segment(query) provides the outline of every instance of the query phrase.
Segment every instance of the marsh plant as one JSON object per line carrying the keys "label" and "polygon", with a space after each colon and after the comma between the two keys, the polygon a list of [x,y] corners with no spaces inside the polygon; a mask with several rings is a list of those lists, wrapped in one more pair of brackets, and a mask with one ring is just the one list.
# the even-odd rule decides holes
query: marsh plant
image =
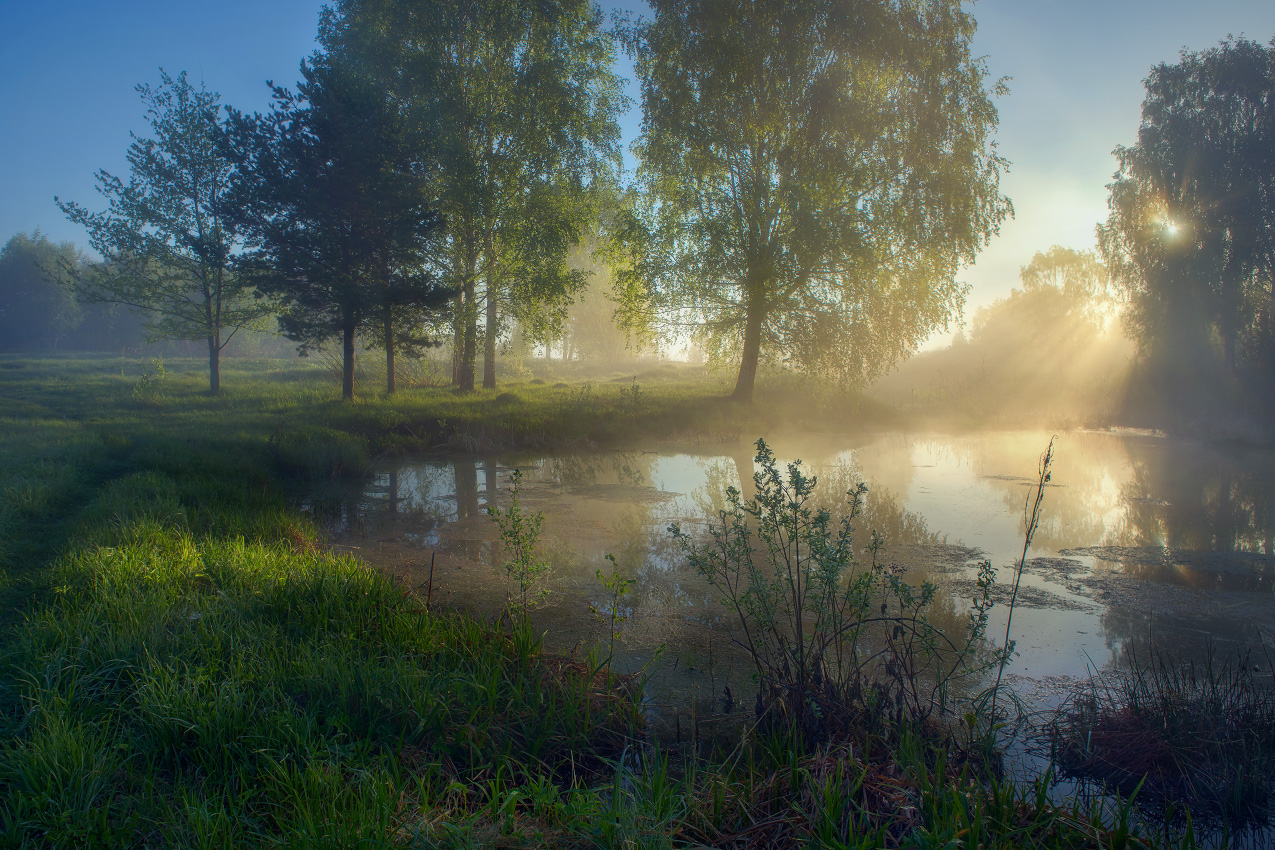
{"label": "marsh plant", "polygon": [[994,575],[989,562],[980,566],[977,596],[960,635],[945,635],[926,616],[937,594],[934,584],[909,585],[897,567],[887,567],[878,559],[884,541],[874,534],[867,565],[857,561],[851,523],[861,510],[868,488],[861,484],[847,493],[849,511],[836,523],[828,509],[812,505],[817,479],[806,474],[799,461],[788,464],[785,476],[764,440],[756,441],[755,497],[743,501],[738,488],[727,489],[727,504],[708,528],[709,539],[700,544],[677,525],[669,527],[691,564],[721,595],[733,618],[733,638],[751,654],[759,687],[755,708],[764,728],[790,728],[811,743],[879,722],[923,724],[953,708],[952,689],[959,679],[984,672],[991,662],[984,646]]}
{"label": "marsh plant", "polygon": [[605,605],[590,604],[590,610],[595,620],[608,626],[608,654],[606,659],[608,663],[614,658],[615,639],[621,624],[628,619],[629,614],[621,604],[623,598],[631,592],[637,580],[621,576],[614,554],[608,553],[604,556],[611,566],[610,574],[605,574],[600,568],[596,572],[596,578],[608,596]]}
{"label": "marsh plant", "polygon": [[1034,491],[1029,490],[1024,502],[1024,541],[1021,555],[1015,567],[1014,580],[1002,647],[997,663],[997,673],[995,681],[990,690],[991,707],[988,716],[991,723],[996,723],[996,708],[1005,666],[1014,653],[1014,642],[1011,638],[1012,621],[1022,577],[1031,543],[1040,524],[1044,490],[1051,480],[1055,437],[1051,439],[1046,451],[1039,457],[1037,482]]}
{"label": "marsh plant", "polygon": [[1143,807],[1170,809],[1187,805],[1195,816],[1220,818],[1232,826],[1269,825],[1275,815],[1275,687],[1246,652],[1219,658],[1212,650],[1203,663],[1185,662],[1152,645],[1150,660],[1134,656],[1127,671],[1092,679],[1062,704],[1044,730],[1051,758],[1065,775],[1102,784],[1130,795],[1137,788],[1137,800]]}
{"label": "marsh plant", "polygon": [[626,387],[621,388],[620,394],[623,405],[632,410],[636,410],[641,407],[642,389],[635,376],[631,383]]}
{"label": "marsh plant", "polygon": [[522,472],[516,468],[511,474],[510,505],[506,510],[493,505],[486,509],[499,528],[504,558],[504,572],[517,586],[517,592],[510,595],[510,609],[521,632],[530,632],[529,611],[550,593],[542,584],[550,569],[549,563],[538,556],[537,547],[542,532],[543,514],[538,511],[525,511],[521,506],[519,497],[522,490]]}

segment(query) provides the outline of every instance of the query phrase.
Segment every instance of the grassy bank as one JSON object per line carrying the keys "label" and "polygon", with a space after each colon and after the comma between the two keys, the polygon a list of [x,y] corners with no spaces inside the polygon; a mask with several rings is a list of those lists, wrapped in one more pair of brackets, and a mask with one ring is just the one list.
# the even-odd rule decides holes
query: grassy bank
{"label": "grassy bank", "polygon": [[374,381],[365,382],[353,403],[343,403],[329,370],[312,361],[234,360],[226,362],[221,396],[207,396],[205,366],[201,361],[103,356],[0,357],[0,380],[12,419],[69,419],[99,431],[114,429],[136,435],[239,441],[247,437],[266,441],[302,471],[308,466],[308,445],[338,435],[361,446],[364,452],[434,449],[469,451],[519,447],[577,447],[621,445],[642,437],[711,439],[791,427],[795,417],[811,427],[845,427],[847,421],[870,427],[891,421],[889,411],[860,397],[811,383],[798,385],[775,379],[761,384],[758,404],[743,407],[728,400],[729,381],[699,368],[667,364],[589,380],[563,381],[538,379],[502,383],[497,389],[461,394],[448,387],[410,386],[387,397]]}
{"label": "grassy bank", "polygon": [[196,368],[143,371],[149,364],[48,358],[0,361],[0,540],[4,614],[0,630],[0,846],[729,847],[1117,847],[1146,845],[1129,835],[1128,808],[1070,809],[1049,804],[1045,782],[1015,786],[909,732],[808,745],[767,737],[727,754],[664,754],[644,741],[638,692],[587,659],[550,657],[499,629],[429,612],[380,573],[317,547],[315,530],[288,498],[333,476],[359,474],[378,452],[481,439],[558,441],[616,439],[656,427],[708,431],[733,421],[709,384],[535,386],[467,397],[429,389],[342,406],[323,372],[264,362],[226,371],[222,398],[203,397]]}

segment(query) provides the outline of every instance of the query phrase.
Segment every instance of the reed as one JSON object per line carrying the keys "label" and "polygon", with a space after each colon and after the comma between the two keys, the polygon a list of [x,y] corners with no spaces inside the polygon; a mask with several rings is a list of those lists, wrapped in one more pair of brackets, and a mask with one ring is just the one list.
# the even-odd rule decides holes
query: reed
{"label": "reed", "polygon": [[1208,819],[1235,828],[1270,825],[1275,814],[1275,686],[1259,679],[1249,653],[1222,656],[1211,650],[1204,663],[1183,662],[1153,644],[1149,658],[1133,657],[1127,671],[1101,677],[1095,676],[1062,705],[1045,728],[1051,756],[1065,774],[1111,786],[1127,794],[1139,787],[1138,801],[1155,812],[1190,809],[1198,821]]}

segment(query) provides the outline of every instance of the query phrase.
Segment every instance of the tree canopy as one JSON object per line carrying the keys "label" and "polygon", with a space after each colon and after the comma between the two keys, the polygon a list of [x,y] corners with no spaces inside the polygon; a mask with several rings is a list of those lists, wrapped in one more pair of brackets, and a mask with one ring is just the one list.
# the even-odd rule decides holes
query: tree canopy
{"label": "tree canopy", "polygon": [[652,308],[692,326],[716,355],[741,358],[735,397],[750,399],[759,361],[770,360],[853,382],[869,378],[910,351],[963,306],[965,289],[954,278],[1012,210],[998,186],[1005,164],[990,137],[998,123],[983,64],[969,53],[976,22],[959,0],[930,0],[905,4],[872,0],[814,0],[795,4],[778,0],[653,0],[653,19],[628,26],[625,41],[635,56],[644,110],[638,178],[644,193],[627,235],[635,256],[627,277],[642,283]]}
{"label": "tree canopy", "polygon": [[504,313],[518,315],[525,329],[555,320],[584,278],[567,264],[568,253],[592,213],[588,189],[606,184],[619,164],[617,116],[624,97],[612,68],[615,49],[591,0],[449,0],[425,5],[366,0],[341,0],[334,9],[344,28],[332,30],[337,39],[374,40],[387,68],[385,83],[406,111],[427,127],[436,144],[438,205],[446,221],[448,282],[460,290],[455,309],[455,382],[463,389],[474,388],[480,309],[485,313],[485,386],[495,385],[495,351]]}
{"label": "tree canopy", "polygon": [[146,107],[154,138],[135,137],[127,155],[131,171],[128,183],[104,171],[98,172],[98,191],[108,200],[105,212],[92,212],[77,203],[54,199],[71,221],[87,228],[90,246],[102,256],[103,263],[69,270],[74,275],[83,298],[124,304],[149,315],[148,331],[154,339],[205,340],[208,348],[210,392],[220,390],[219,355],[239,329],[256,324],[272,310],[269,305],[251,297],[249,285],[231,269],[240,237],[225,205],[237,173],[219,143],[223,123],[218,94],[189,84],[184,71],[175,78],[162,71],[159,87],[143,84],[136,87]]}
{"label": "tree canopy", "polygon": [[1199,360],[1218,355],[1230,374],[1246,366],[1268,371],[1275,367],[1271,319],[1275,296],[1275,58],[1275,40],[1269,46],[1232,37],[1216,47],[1196,53],[1184,51],[1178,63],[1157,65],[1148,76],[1137,143],[1114,150],[1120,167],[1109,187],[1109,217],[1099,229],[1100,248],[1110,268],[1130,296],[1129,324],[1144,353],[1177,362],[1177,368],[1198,368]]}
{"label": "tree canopy", "polygon": [[405,311],[437,308],[450,296],[425,265],[442,222],[430,195],[429,152],[425,139],[406,120],[365,67],[349,55],[320,53],[303,66],[297,94],[276,86],[270,115],[235,116],[231,145],[244,171],[254,176],[238,203],[253,236],[252,277],[259,289],[280,299],[280,330],[307,351],[336,337],[342,341],[343,397],[353,397],[355,338],[360,329],[375,330],[387,353],[387,389],[393,392],[395,336]]}

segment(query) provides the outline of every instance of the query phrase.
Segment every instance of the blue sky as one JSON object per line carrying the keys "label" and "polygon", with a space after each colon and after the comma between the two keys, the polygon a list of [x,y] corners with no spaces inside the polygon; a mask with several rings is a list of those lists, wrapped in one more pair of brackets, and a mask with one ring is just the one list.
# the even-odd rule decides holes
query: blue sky
{"label": "blue sky", "polygon": [[[264,109],[268,101],[267,79],[293,86],[300,60],[313,51],[319,0],[225,0],[219,3],[145,0],[141,2],[0,0],[0,244],[18,231],[40,229],[54,239],[86,243],[83,232],[66,221],[53,203],[54,195],[100,209],[93,176],[99,168],[125,177],[129,131],[147,131],[135,84],[157,81],[160,66],[174,75],[183,70],[222,95],[223,102],[247,111]],[[974,49],[985,57],[992,77],[1010,76],[1010,95],[1000,100],[1000,151],[1013,162],[1002,188],[1014,200],[1017,215],[961,278],[971,283],[970,308],[989,303],[1017,284],[1018,267],[1052,244],[1091,249],[1094,225],[1105,217],[1106,185],[1115,167],[1110,150],[1135,139],[1145,78],[1153,63],[1176,61],[1180,49],[1202,50],[1235,33],[1268,44],[1275,35],[1275,4],[1267,0],[1216,0],[1208,4],[1168,0],[982,0],[972,7],[980,26]],[[641,117],[634,113],[623,123],[628,141],[636,133]],[[606,7],[640,5],[613,0]]]}

